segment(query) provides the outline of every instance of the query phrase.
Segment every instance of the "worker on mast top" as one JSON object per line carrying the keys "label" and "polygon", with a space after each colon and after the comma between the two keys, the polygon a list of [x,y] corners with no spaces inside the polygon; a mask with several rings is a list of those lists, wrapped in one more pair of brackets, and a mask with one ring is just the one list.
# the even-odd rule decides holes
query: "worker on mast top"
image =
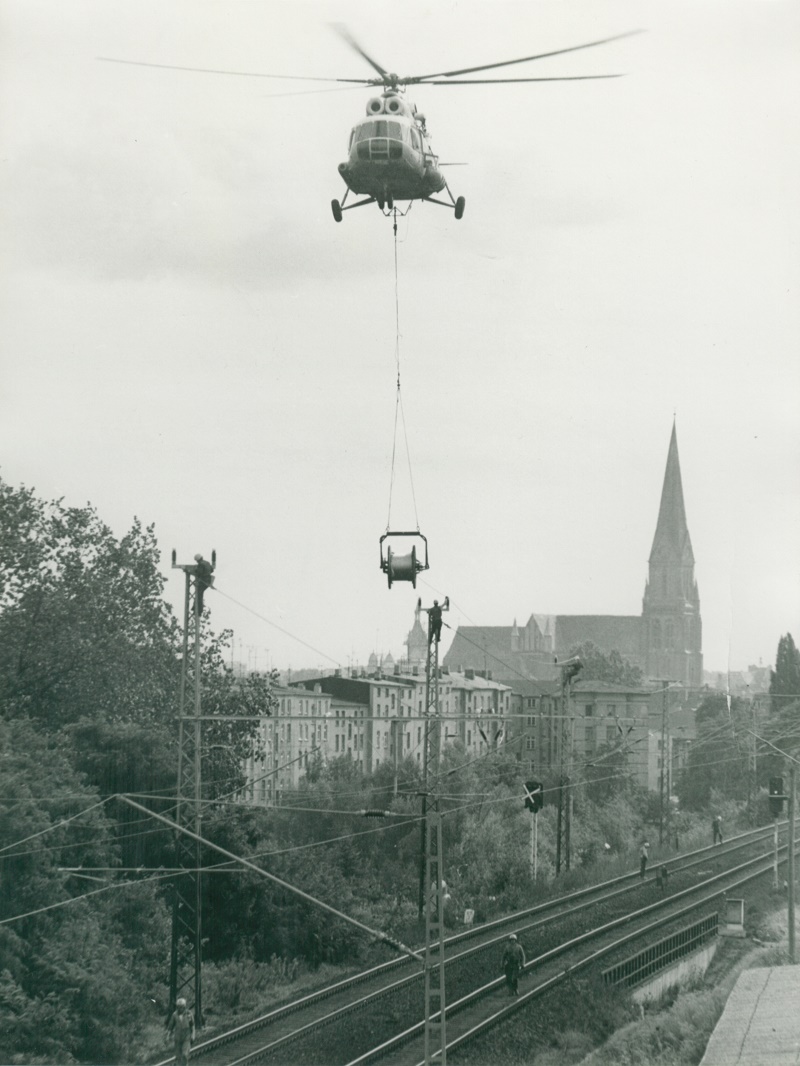
{"label": "worker on mast top", "polygon": [[429,644],[434,641],[439,642],[441,637],[441,631],[443,622],[442,613],[445,610],[449,610],[449,598],[446,596],[443,607],[435,598],[433,607],[427,609],[429,620],[428,636]]}
{"label": "worker on mast top", "polygon": [[215,568],[213,563],[205,560],[201,554],[196,554],[194,571],[195,577],[195,593],[196,613],[201,616],[203,609],[203,598],[205,590],[212,587],[214,583],[213,572]]}

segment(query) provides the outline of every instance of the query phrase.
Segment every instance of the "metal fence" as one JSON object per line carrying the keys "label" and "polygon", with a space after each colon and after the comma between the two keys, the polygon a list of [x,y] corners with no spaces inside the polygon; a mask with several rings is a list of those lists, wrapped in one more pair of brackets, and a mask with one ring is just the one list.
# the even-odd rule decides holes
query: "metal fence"
{"label": "metal fence", "polygon": [[603,978],[605,984],[614,986],[622,984],[629,987],[639,984],[701,947],[717,935],[718,915],[715,911],[696,923],[674,933],[634,956],[604,971]]}

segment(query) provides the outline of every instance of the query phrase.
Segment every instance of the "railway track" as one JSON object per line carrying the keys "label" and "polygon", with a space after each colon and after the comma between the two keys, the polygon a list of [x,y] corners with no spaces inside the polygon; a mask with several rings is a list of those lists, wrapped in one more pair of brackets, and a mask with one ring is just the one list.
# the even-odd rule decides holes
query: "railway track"
{"label": "railway track", "polygon": [[[644,938],[670,922],[772,868],[772,827],[765,827],[669,860],[669,887],[663,892],[656,887],[655,872],[642,883],[636,871],[537,905],[449,937],[445,946],[448,1045],[456,1048],[505,1018],[535,997],[555,987],[565,974],[589,965],[631,939]],[[421,1060],[424,1010],[421,969],[409,959],[396,958],[279,1007],[261,1017],[195,1046],[192,1063],[240,1066],[258,1063],[356,1066],[370,1062],[407,1064]],[[535,983],[509,1003],[500,977],[487,981],[487,975],[498,971],[502,942],[513,928],[527,950],[529,974],[535,975]],[[584,930],[575,937],[576,926]]]}

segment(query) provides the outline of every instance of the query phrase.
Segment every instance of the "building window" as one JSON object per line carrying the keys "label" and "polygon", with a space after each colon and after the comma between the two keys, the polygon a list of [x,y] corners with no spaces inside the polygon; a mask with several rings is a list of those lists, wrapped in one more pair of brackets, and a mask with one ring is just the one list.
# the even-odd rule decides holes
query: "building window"
{"label": "building window", "polygon": [[592,717],[594,708],[593,709],[593,704],[586,704],[584,709],[585,713],[585,717]]}
{"label": "building window", "polygon": [[589,753],[594,753],[596,746],[596,735],[594,726],[590,727],[587,727],[585,731],[585,741],[586,751]]}

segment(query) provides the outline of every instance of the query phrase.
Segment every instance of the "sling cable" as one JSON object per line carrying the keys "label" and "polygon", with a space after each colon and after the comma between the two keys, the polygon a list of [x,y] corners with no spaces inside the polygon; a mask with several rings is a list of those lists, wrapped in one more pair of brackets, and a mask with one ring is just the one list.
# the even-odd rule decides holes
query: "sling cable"
{"label": "sling cable", "polygon": [[[393,208],[396,336],[395,349],[396,377],[396,397],[389,491],[389,500],[386,532],[380,537],[380,568],[387,576],[389,589],[395,582],[408,581],[415,589],[417,574],[429,568],[427,539],[420,531],[416,505],[408,440],[402,402],[400,364],[400,340],[397,235],[397,209]],[[402,426],[416,526],[415,530],[392,529],[391,516],[399,422]],[[411,551],[403,555],[397,554],[396,542],[397,538],[411,538]]]}

